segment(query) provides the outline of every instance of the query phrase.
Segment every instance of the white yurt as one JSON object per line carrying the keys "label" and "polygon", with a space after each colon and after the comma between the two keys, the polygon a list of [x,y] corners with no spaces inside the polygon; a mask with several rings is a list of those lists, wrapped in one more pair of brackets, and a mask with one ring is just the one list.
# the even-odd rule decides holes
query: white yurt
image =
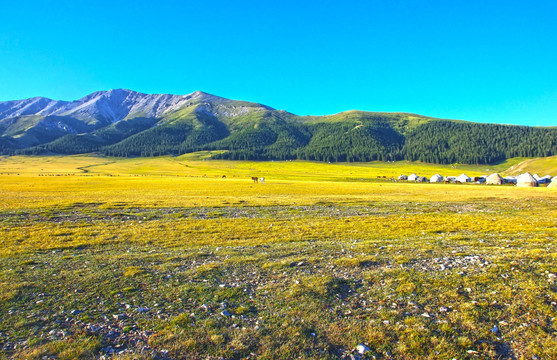
{"label": "white yurt", "polygon": [[552,182],[547,186],[553,188],[557,188],[557,176],[555,177],[553,177]]}
{"label": "white yurt", "polygon": [[536,180],[529,172],[522,174],[517,178],[517,186],[522,187],[536,187],[538,186],[538,182]]}
{"label": "white yurt", "polygon": [[469,182],[471,181],[471,178],[467,176],[467,175],[463,173],[464,174],[462,174],[456,178],[456,181],[458,181],[462,183]]}
{"label": "white yurt", "polygon": [[498,173],[494,173],[494,174],[489,175],[486,180],[486,184],[491,185],[500,185],[504,183],[504,180]]}
{"label": "white yurt", "polygon": [[430,182],[435,183],[439,182],[443,182],[444,180],[443,176],[439,175],[441,174],[435,174],[437,175],[433,175],[430,179]]}
{"label": "white yurt", "polygon": [[417,175],[413,173],[413,175],[412,173],[409,177],[408,175],[408,181],[416,181],[418,177],[418,175]]}

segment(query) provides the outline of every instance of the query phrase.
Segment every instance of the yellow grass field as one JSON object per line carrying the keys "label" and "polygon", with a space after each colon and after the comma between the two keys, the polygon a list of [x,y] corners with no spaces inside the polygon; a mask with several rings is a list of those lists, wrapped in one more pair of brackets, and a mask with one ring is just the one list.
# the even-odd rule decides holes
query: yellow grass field
{"label": "yellow grass field", "polygon": [[[244,178],[254,176],[270,176],[275,179],[334,181],[356,181],[373,179],[378,176],[397,177],[404,173],[408,175],[414,173],[429,177],[437,173],[457,176],[464,172],[470,176],[501,172],[525,160],[520,158],[512,159],[498,165],[470,165],[458,164],[450,166],[403,161],[390,163],[379,162],[365,163],[339,163],[329,164],[316,162],[294,161],[261,162],[245,161],[228,161],[208,160],[208,153],[194,153],[176,157],[138,158],[127,159],[98,157],[78,155],[74,156],[26,156],[0,157],[0,173],[5,174],[59,175],[74,174],[100,174],[116,176],[121,175],[171,175],[191,177],[202,176]],[[550,158],[549,165],[554,167],[557,160]]]}
{"label": "yellow grass field", "polygon": [[[274,359],[283,358],[336,359],[359,355],[355,347],[362,343],[370,350],[363,356],[388,359],[485,358],[557,358],[556,314],[557,304],[557,188],[392,182],[399,174],[474,176],[496,172],[513,174],[517,168],[554,176],[555,158],[534,160],[516,159],[490,166],[438,165],[402,162],[395,163],[331,164],[296,161],[274,162],[207,161],[204,153],[176,157],[121,159],[88,156],[0,157],[0,315],[0,358],[98,358],[105,355],[120,358]],[[265,177],[265,184],[253,184],[251,176]]]}

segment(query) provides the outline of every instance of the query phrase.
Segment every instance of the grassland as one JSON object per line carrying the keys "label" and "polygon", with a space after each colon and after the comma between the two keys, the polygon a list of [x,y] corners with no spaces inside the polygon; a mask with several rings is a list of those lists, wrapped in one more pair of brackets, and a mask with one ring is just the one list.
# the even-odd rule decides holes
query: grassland
{"label": "grassland", "polygon": [[[518,166],[522,158],[492,166],[449,167],[415,163],[326,164],[301,162],[233,162],[204,160],[205,153],[175,158],[122,159],[89,157],[9,157],[0,159],[0,359],[91,358],[110,356],[117,358],[272,359],[303,358],[316,359],[361,357],[354,349],[360,342],[369,348],[363,358],[400,359],[508,359],[557,358],[556,316],[557,304],[557,189],[497,186],[400,183],[387,180],[402,173],[457,175],[463,172],[474,176]],[[265,185],[252,183],[250,176],[265,176]]]}
{"label": "grassland", "polygon": [[[543,176],[547,174],[553,174],[551,175],[557,174],[557,156],[552,156],[550,157],[529,159],[525,159],[517,164],[509,168],[506,173],[513,175],[524,173],[524,172],[541,173],[537,175]],[[540,174],[543,173],[543,175]]]}

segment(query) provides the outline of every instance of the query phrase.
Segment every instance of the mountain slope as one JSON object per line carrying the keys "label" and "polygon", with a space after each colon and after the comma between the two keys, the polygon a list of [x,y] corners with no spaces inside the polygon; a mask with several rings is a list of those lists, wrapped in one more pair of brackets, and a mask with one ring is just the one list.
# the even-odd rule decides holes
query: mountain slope
{"label": "mountain slope", "polygon": [[509,175],[518,175],[523,173],[528,172],[542,176],[549,174],[557,174],[557,156],[553,156],[549,157],[528,159],[517,164],[511,167],[503,173]]}
{"label": "mountain slope", "polygon": [[[144,130],[169,114],[175,113],[182,109],[204,102],[221,103],[228,100],[200,92],[195,92],[189,95],[145,94],[128,90],[118,89],[114,90],[96,92],[74,101],[56,101],[44,98],[36,98],[18,101],[0,102],[0,136],[10,137],[22,148],[43,144],[59,138],[65,135],[89,133],[105,128],[122,121],[129,121],[137,118],[150,119],[150,126],[140,126],[138,130]],[[113,134],[120,129],[124,129],[120,140],[135,133],[128,133],[132,123],[125,125],[119,125],[112,132]],[[36,136],[39,132],[43,136]]]}
{"label": "mountain slope", "polygon": [[324,161],[415,160],[437,163],[490,163],[517,156],[538,157],[557,155],[557,128],[540,128],[476,123],[439,119],[407,113],[382,113],[350,111],[328,116],[298,116],[260,104],[227,99],[197,91],[187,95],[145,94],[123,89],[96,92],[74,101],[57,101],[39,97],[25,100],[0,102],[0,152],[4,154],[35,154],[47,152],[63,154],[97,152],[113,156],[154,156],[168,154],[176,155],[201,150],[222,150],[214,157],[226,159],[302,159]]}

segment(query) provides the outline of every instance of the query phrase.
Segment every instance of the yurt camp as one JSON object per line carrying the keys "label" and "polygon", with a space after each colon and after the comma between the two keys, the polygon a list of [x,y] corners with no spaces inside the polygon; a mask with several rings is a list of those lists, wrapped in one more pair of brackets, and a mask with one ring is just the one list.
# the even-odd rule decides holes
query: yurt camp
{"label": "yurt camp", "polygon": [[440,174],[436,174],[434,175],[430,178],[430,182],[435,183],[439,182],[443,182],[444,180],[443,176],[440,175]]}
{"label": "yurt camp", "polygon": [[409,177],[408,175],[408,181],[416,181],[418,177],[418,175],[417,175],[413,173],[413,175],[412,173]]}
{"label": "yurt camp", "polygon": [[541,179],[535,179],[537,180],[539,184],[547,184],[551,183],[552,179],[553,178],[549,175],[544,175],[546,176],[539,178]]}
{"label": "yurt camp", "polygon": [[500,185],[504,183],[504,180],[498,173],[494,173],[494,174],[489,175],[486,180],[486,184],[491,185]]}
{"label": "yurt camp", "polygon": [[464,174],[462,174],[456,178],[456,182],[457,181],[461,183],[464,183],[472,181],[471,180],[471,178],[467,176],[467,175],[463,173]]}
{"label": "yurt camp", "polygon": [[536,180],[529,172],[522,174],[517,178],[517,186],[520,187],[535,187],[539,186],[537,181]]}

